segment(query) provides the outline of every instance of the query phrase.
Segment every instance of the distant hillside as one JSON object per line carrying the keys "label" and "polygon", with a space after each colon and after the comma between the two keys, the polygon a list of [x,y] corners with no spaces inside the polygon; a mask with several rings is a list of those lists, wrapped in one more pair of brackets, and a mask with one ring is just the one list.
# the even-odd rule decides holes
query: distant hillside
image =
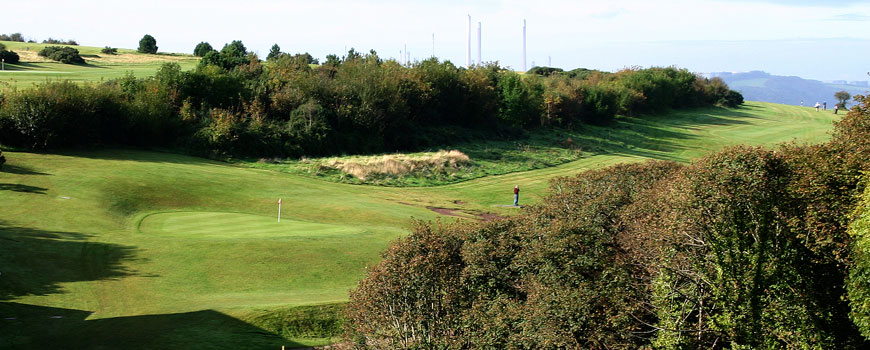
{"label": "distant hillside", "polygon": [[[835,100],[833,96],[835,92],[844,90],[853,95],[858,94],[866,94],[870,87],[866,86],[843,84],[833,84],[815,80],[809,80],[794,76],[779,76],[760,71],[753,71],[745,73],[735,73],[725,72],[713,73],[709,75],[721,78],[733,89],[741,92],[746,100],[793,105],[800,105],[802,100],[805,105],[812,105],[816,102],[828,102],[828,107],[833,106]],[[853,84],[868,84],[865,82],[853,82]]]}

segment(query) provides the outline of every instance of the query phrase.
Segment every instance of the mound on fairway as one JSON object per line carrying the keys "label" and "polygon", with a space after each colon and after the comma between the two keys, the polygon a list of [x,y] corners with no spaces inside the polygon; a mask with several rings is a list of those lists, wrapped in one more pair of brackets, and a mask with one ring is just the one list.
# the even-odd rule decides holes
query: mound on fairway
{"label": "mound on fairway", "polygon": [[364,232],[362,228],[349,226],[315,223],[288,219],[284,219],[279,223],[275,217],[229,212],[206,212],[187,211],[183,212],[164,212],[152,214],[144,217],[139,224],[140,232],[146,234],[181,236],[195,238],[232,239],[275,238],[286,237],[315,237],[359,234]]}

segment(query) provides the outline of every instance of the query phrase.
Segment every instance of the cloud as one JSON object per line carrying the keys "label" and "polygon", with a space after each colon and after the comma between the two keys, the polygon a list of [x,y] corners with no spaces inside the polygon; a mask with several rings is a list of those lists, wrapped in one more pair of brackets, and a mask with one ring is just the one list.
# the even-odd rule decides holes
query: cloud
{"label": "cloud", "polygon": [[719,0],[717,1],[730,2],[744,2],[765,3],[789,6],[816,7],[840,7],[858,4],[866,4],[870,3],[870,0],[837,0],[835,3],[830,0]]}
{"label": "cloud", "polygon": [[866,21],[870,20],[870,16],[858,13],[848,13],[832,16],[826,20],[833,21]]}
{"label": "cloud", "polygon": [[602,12],[590,14],[590,18],[601,19],[612,19],[624,14],[630,12],[624,8],[617,8],[619,9],[610,10]]}

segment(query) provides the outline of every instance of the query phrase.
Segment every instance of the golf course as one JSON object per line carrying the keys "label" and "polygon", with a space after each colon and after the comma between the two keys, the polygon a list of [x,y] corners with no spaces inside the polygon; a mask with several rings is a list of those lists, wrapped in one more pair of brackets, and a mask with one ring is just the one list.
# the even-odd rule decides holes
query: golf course
{"label": "golf course", "polygon": [[[483,170],[443,185],[392,183],[388,186],[348,183],[291,170],[301,159],[265,166],[254,161],[226,163],[171,152],[116,148],[94,148],[38,153],[3,150],[7,160],[0,173],[0,348],[258,348],[315,346],[332,343],[340,333],[341,305],[348,300],[348,294],[391,241],[407,234],[415,221],[479,220],[511,215],[523,209],[511,206],[515,184],[521,186],[520,205],[532,205],[546,195],[550,179],[617,164],[653,160],[687,162],[732,144],[771,146],[781,142],[816,143],[826,141],[837,115],[808,108],[749,101],[738,108],[715,107],[679,110],[640,118],[618,117],[610,126],[583,126],[569,135],[584,151],[571,158],[546,162],[546,166],[526,166],[527,160],[477,160],[481,145],[446,145],[466,154]],[[52,63],[27,63],[0,77],[14,86],[29,83],[27,70],[61,70],[90,69]],[[559,147],[546,141],[553,128],[533,131],[525,143],[537,149]],[[505,153],[508,146],[488,145],[487,152]],[[279,198],[282,202],[280,223],[277,216]]]}
{"label": "golf course", "polygon": [[[0,41],[9,50],[15,51],[20,57],[21,61],[17,64],[5,64],[4,70],[0,71],[0,87],[25,88],[47,81],[71,81],[79,83],[86,82],[101,82],[123,77],[130,74],[136,77],[143,77],[153,75],[162,64],[169,62],[176,62],[185,69],[190,69],[196,66],[200,58],[191,55],[179,54],[143,54],[130,49],[118,49],[116,54],[104,54],[99,47],[44,44],[9,41]],[[86,63],[81,65],[61,63],[39,56],[38,52],[48,46],[72,47],[78,50]]]}

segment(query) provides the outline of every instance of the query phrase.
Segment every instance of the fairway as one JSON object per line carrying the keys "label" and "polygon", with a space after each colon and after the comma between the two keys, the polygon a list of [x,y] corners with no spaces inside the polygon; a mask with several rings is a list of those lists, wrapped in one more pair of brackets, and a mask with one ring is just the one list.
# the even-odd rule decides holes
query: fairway
{"label": "fairway", "polygon": [[168,212],[148,215],[141,221],[138,227],[140,232],[147,235],[168,235],[193,238],[224,239],[279,238],[284,237],[321,237],[325,236],[361,234],[365,231],[357,227],[316,223],[285,219],[278,223],[276,216],[266,216],[237,213],[215,212]]}
{"label": "fairway", "polygon": [[47,59],[37,55],[38,51],[47,46],[68,46],[6,41],[0,41],[8,50],[12,50],[19,54],[21,62],[17,64],[5,64],[5,70],[0,71],[0,89],[5,87],[18,88],[25,88],[48,81],[54,81],[67,80],[79,83],[92,82],[101,82],[124,77],[129,74],[138,77],[152,76],[164,64],[170,62],[178,63],[183,70],[193,69],[199,63],[199,58],[191,55],[169,54],[143,54],[127,49],[119,49],[117,55],[108,55],[100,52],[101,48],[84,46],[70,46],[80,51],[81,56],[86,60],[86,64],[65,64]]}
{"label": "fairway", "polygon": [[[836,116],[805,108],[750,102],[742,108],[686,110],[648,118],[621,118],[611,128],[589,127],[577,133],[601,145],[597,152],[581,159],[531,171],[506,172],[441,186],[417,187],[388,187],[342,184],[280,171],[223,163],[178,154],[124,149],[84,150],[59,153],[3,152],[7,160],[0,174],[0,349],[30,344],[37,348],[61,343],[72,348],[126,347],[143,348],[278,348],[282,345],[318,345],[332,341],[316,332],[294,333],[282,327],[307,313],[293,311],[310,306],[328,308],[326,314],[335,315],[337,307],[390,242],[408,233],[413,219],[451,221],[457,218],[439,215],[426,207],[455,209],[468,213],[515,214],[519,209],[498,207],[512,203],[514,184],[521,187],[520,205],[530,205],[541,199],[551,178],[620,163],[655,159],[685,162],[732,144],[772,145],[782,141],[824,142]],[[282,221],[277,223],[277,198],[283,198]]]}

